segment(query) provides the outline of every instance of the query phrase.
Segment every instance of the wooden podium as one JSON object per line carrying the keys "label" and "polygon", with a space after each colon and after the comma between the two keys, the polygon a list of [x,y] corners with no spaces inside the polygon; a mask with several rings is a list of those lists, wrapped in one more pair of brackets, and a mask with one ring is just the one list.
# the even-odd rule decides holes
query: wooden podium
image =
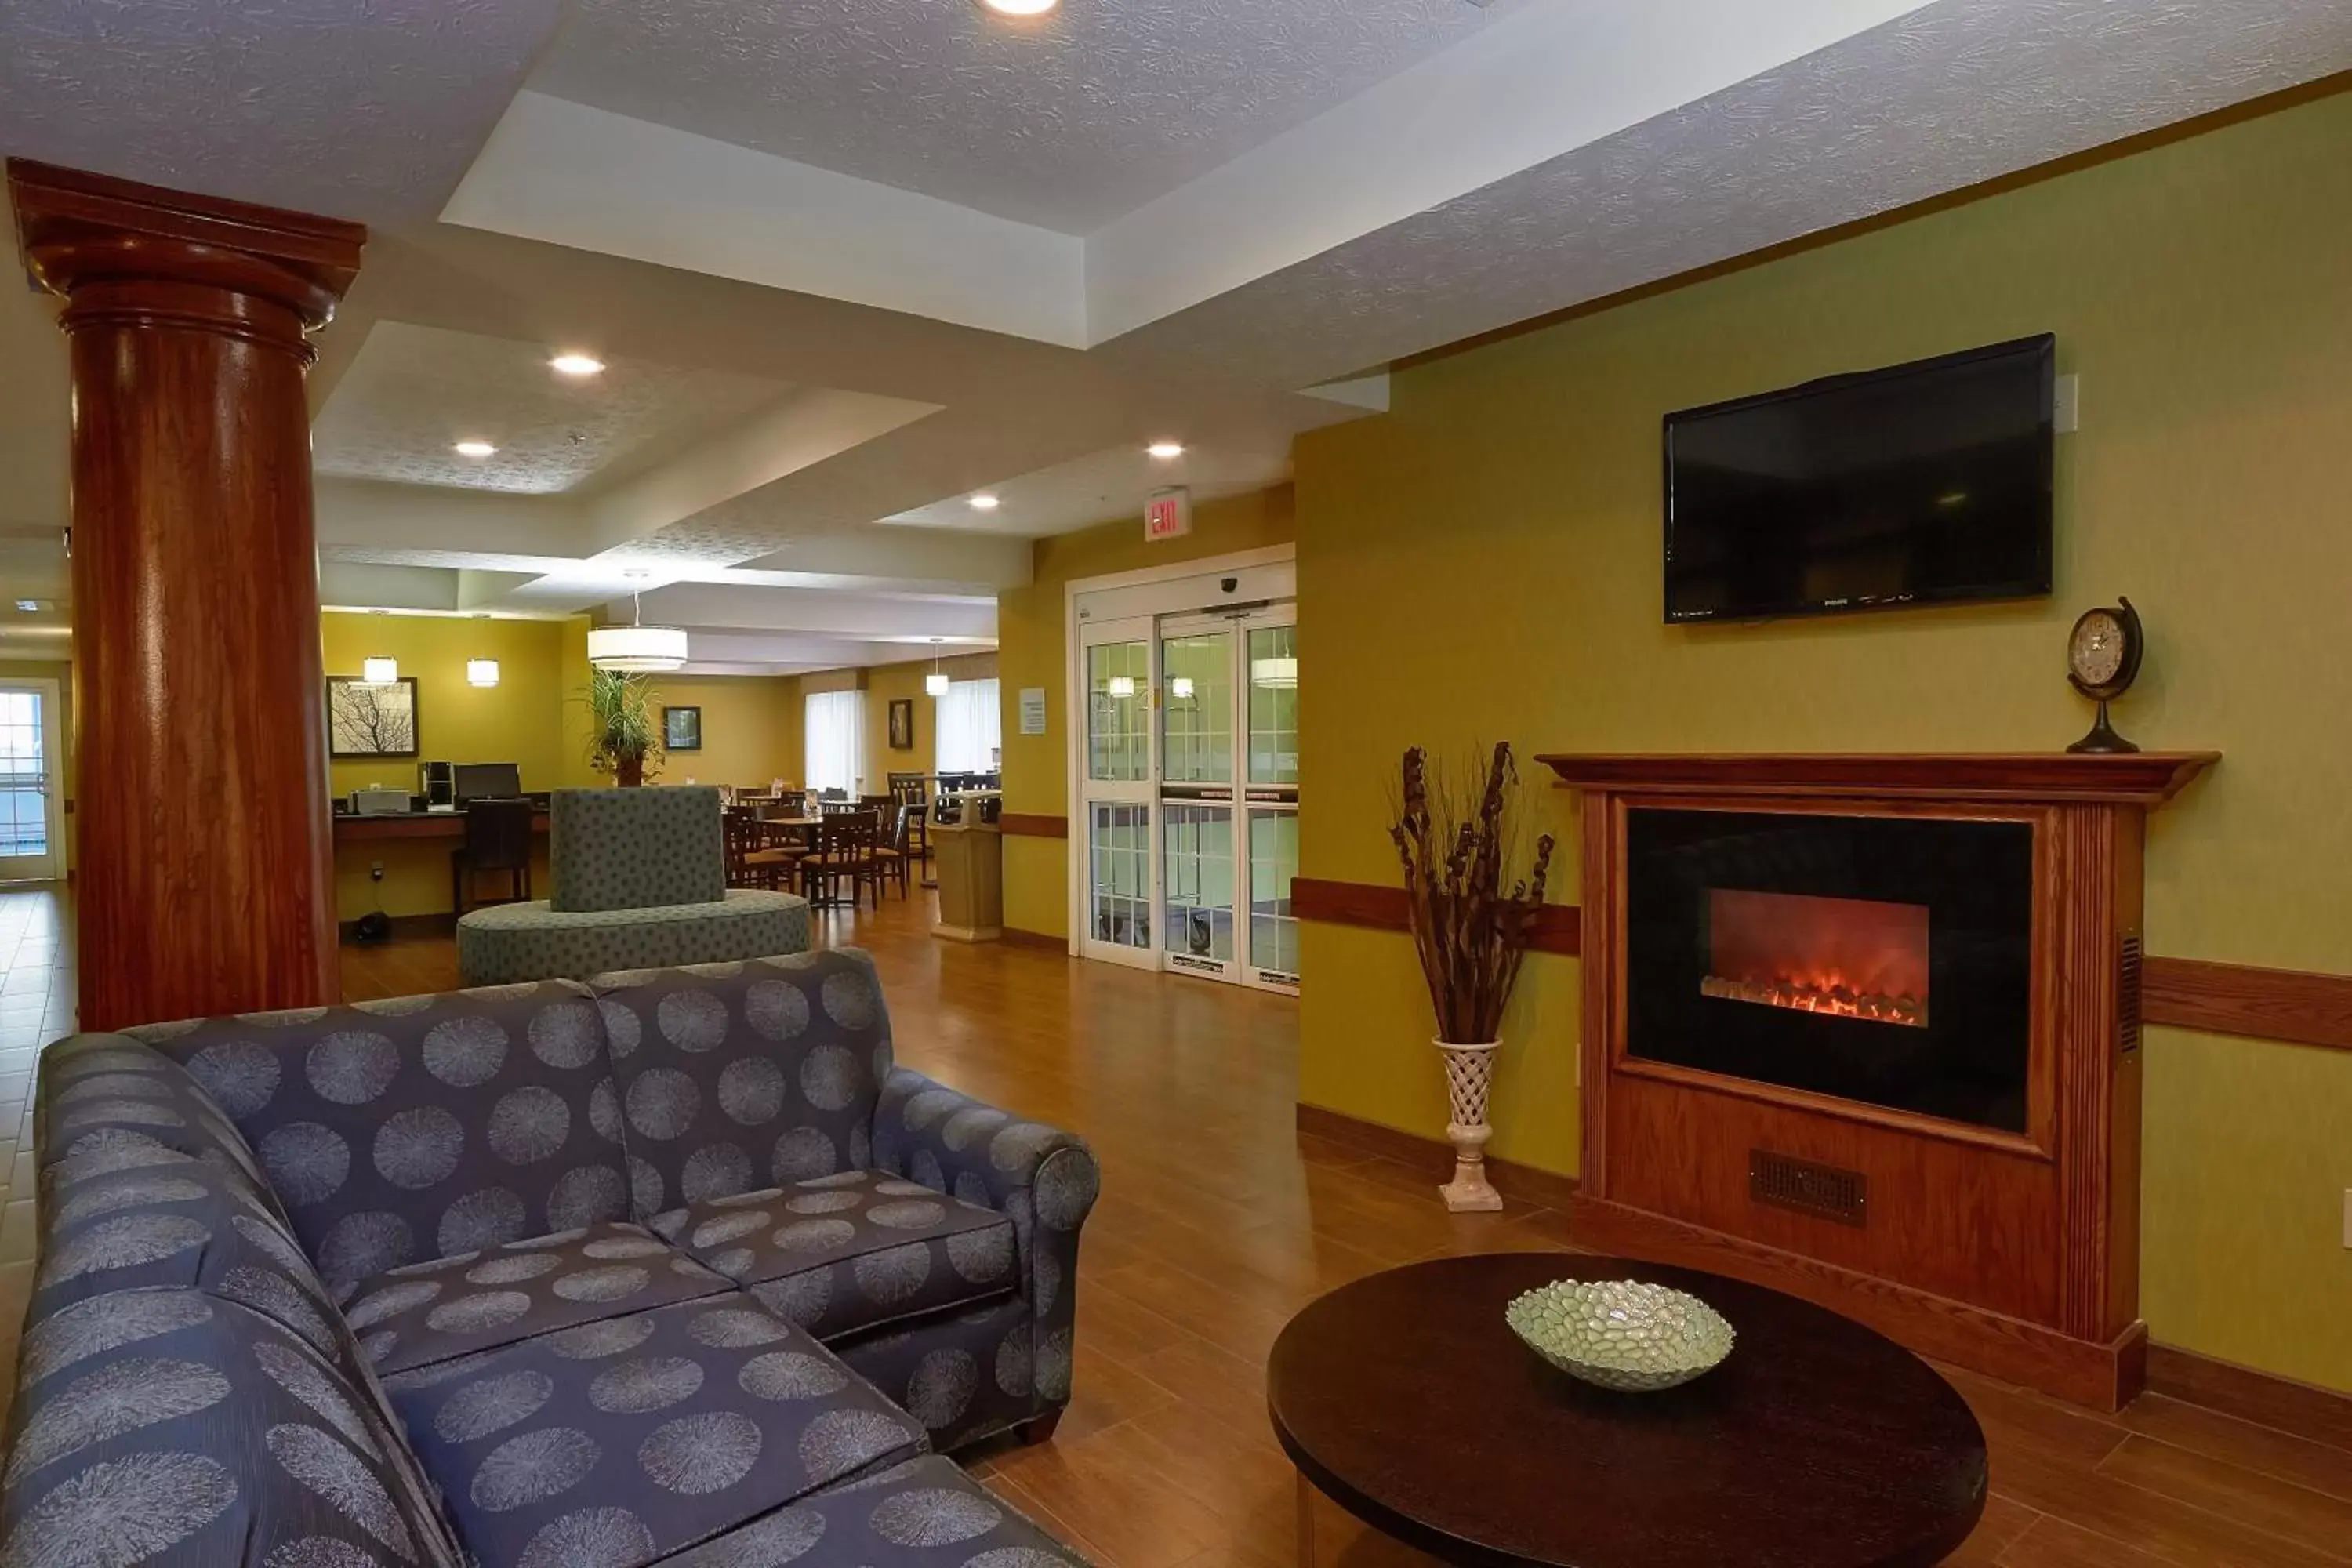
{"label": "wooden podium", "polygon": [[1002,836],[999,826],[973,821],[931,825],[930,835],[937,867],[938,914],[930,928],[934,935],[962,942],[997,941],[1003,933]]}

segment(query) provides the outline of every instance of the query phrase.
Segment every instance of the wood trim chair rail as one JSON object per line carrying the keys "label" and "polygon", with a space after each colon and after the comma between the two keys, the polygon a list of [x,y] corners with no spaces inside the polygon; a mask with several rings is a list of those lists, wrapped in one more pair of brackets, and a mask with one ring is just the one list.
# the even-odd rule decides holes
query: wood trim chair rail
{"label": "wood trim chair rail", "polygon": [[[2352,1051],[2352,976],[2195,960],[2150,957],[2144,971],[2143,1020],[2151,1025]],[[1409,930],[1409,916],[1402,888],[1301,877],[1293,881],[1293,910],[1305,921],[1402,932]],[[1580,952],[1580,911],[1574,905],[1546,906],[1530,947],[1535,951],[1574,956]]]}

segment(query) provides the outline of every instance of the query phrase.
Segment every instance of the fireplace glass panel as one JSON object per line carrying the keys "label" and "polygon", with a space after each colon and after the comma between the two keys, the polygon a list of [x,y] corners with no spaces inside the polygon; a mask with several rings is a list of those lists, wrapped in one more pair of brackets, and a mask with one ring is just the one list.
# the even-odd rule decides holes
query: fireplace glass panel
{"label": "fireplace glass panel", "polygon": [[1926,1027],[1930,984],[1929,911],[1926,905],[1710,888],[1708,915],[1710,962],[1700,989],[1706,995],[1759,1005]]}
{"label": "fireplace glass panel", "polygon": [[1635,808],[1628,814],[1627,1030],[1631,1056],[2007,1131],[2024,1131],[2031,1040],[2032,828],[2029,823]]}

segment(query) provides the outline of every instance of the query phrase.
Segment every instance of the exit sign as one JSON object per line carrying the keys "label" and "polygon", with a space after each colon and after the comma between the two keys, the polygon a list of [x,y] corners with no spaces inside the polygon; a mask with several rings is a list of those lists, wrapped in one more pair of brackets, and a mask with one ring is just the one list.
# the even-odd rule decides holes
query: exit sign
{"label": "exit sign", "polygon": [[1148,500],[1145,515],[1145,537],[1148,542],[1181,537],[1192,531],[1192,512],[1188,489],[1178,487],[1155,491]]}

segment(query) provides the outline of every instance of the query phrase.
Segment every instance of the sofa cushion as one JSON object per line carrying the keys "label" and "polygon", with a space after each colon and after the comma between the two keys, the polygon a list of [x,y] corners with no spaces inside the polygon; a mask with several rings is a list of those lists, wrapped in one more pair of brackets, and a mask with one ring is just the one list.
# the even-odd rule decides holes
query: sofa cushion
{"label": "sofa cushion", "polygon": [[585,912],[556,912],[546,900],[497,904],[468,911],[458,921],[457,939],[461,978],[469,986],[560,978],[583,979],[615,970],[735,961],[804,952],[811,944],[809,905],[797,895],[762,889],[730,889],[720,902]]}
{"label": "sofa cushion", "polygon": [[984,1301],[1006,1293],[1015,1283],[1015,1239],[1007,1217],[882,1173],[856,1171],[688,1207],[657,1216],[654,1228],[795,1322],[824,1339],[940,1309]]}
{"label": "sofa cushion", "polygon": [[734,1292],[719,1300],[672,1305],[509,1345],[484,1355],[386,1380],[423,1467],[441,1485],[464,1543],[484,1562],[524,1568],[636,1568],[770,1512],[830,1483],[896,1463],[922,1451],[922,1430],[803,1333]]}
{"label": "sofa cushion", "polygon": [[149,1026],[139,1033],[187,1067],[243,1131],[320,1273],[337,1292],[391,1267],[626,1215],[626,1168],[601,1016],[583,986],[552,982]]}
{"label": "sofa cushion", "polygon": [[588,911],[718,902],[726,890],[722,806],[715,786],[656,788],[559,789],[551,795],[551,866],[555,911]]}
{"label": "sofa cushion", "polygon": [[890,1068],[889,1026],[870,957],[854,949],[753,961],[605,975],[596,979],[626,1123],[634,1216],[640,1220],[687,1205],[866,1165],[878,1088]]}
{"label": "sofa cushion", "polygon": [[729,1282],[635,1225],[602,1222],[587,1227],[392,1269],[358,1284],[344,1311],[375,1370],[386,1375],[490,1349],[565,1328],[727,1291]]}
{"label": "sofa cushion", "polygon": [[197,1291],[128,1290],[86,1300],[35,1324],[26,1339],[14,1441],[5,1475],[7,1523],[0,1562],[28,1565],[180,1563],[232,1568],[289,1568],[289,1564],[457,1563],[460,1555],[407,1448],[355,1384],[277,1323]]}
{"label": "sofa cushion", "polygon": [[662,1568],[761,1568],[797,1561],[902,1568],[1084,1568],[1082,1560],[944,1458],[927,1455],[808,1498],[664,1563]]}

